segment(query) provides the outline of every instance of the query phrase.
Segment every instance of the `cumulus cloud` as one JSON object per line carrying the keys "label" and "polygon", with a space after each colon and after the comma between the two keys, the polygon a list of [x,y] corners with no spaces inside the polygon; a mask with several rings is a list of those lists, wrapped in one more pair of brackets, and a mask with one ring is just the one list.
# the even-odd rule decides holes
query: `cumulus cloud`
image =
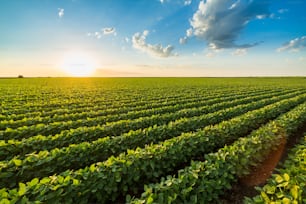
{"label": "cumulus cloud", "polygon": [[93,37],[97,39],[99,39],[104,35],[112,35],[116,36],[117,35],[116,30],[115,28],[102,28],[101,32],[97,31],[92,33],[88,32],[87,35],[89,37]]}
{"label": "cumulus cloud", "polygon": [[192,28],[188,28],[190,29],[186,30],[186,35],[187,37],[191,37],[193,33],[193,32]]}
{"label": "cumulus cloud", "polygon": [[184,5],[190,5],[192,2],[192,0],[185,0],[184,3]]}
{"label": "cumulus cloud", "polygon": [[288,42],[287,42],[281,47],[276,50],[279,52],[285,51],[294,52],[298,52],[303,49],[306,48],[306,36],[301,36],[303,37],[293,39]]}
{"label": "cumulus cloud", "polygon": [[[256,19],[264,19],[269,17],[268,15],[258,15],[257,14]],[[270,17],[271,16],[272,15],[271,13]]]}
{"label": "cumulus cloud", "polygon": [[58,14],[59,18],[62,18],[64,15],[64,9],[62,8],[58,8]]}
{"label": "cumulus cloud", "polygon": [[109,35],[113,34],[115,37],[117,35],[116,30],[116,29],[112,27],[106,28],[108,27],[102,29],[104,35]]}
{"label": "cumulus cloud", "polygon": [[183,37],[179,39],[179,43],[182,44],[182,45],[187,43],[188,42],[188,38],[190,38],[192,36],[193,32],[192,28],[190,28],[186,30],[186,36]]}
{"label": "cumulus cloud", "polygon": [[255,46],[259,43],[242,44],[240,45],[236,44],[236,40],[241,32],[251,20],[257,19],[261,19],[265,17],[270,15],[268,8],[271,0],[264,0],[266,1],[258,0],[207,0],[199,2],[198,10],[194,13],[193,17],[190,22],[193,31],[193,35],[197,37],[206,41],[211,48],[219,49],[226,48],[241,48],[241,49]]}
{"label": "cumulus cloud", "polygon": [[88,32],[86,35],[89,37],[93,37],[97,39],[99,39],[103,36],[102,35],[100,32],[96,32],[92,33]]}
{"label": "cumulus cloud", "polygon": [[186,44],[187,43],[187,39],[189,38],[185,37],[182,37],[184,38],[180,38],[179,41],[180,44]]}
{"label": "cumulus cloud", "polygon": [[134,48],[153,56],[162,57],[169,57],[175,55],[172,52],[174,48],[173,46],[169,45],[165,47],[159,44],[153,45],[147,43],[146,40],[147,37],[150,31],[146,30],[142,32],[144,33],[135,33],[132,38],[132,43]]}
{"label": "cumulus cloud", "polygon": [[282,14],[288,12],[290,10],[286,9],[280,9],[279,8],[278,13]]}
{"label": "cumulus cloud", "polygon": [[247,49],[239,49],[241,48],[237,49],[233,52],[232,53],[233,56],[243,56],[247,54]]}
{"label": "cumulus cloud", "polygon": [[95,32],[94,35],[97,39],[100,39],[101,37],[101,33],[97,32]]}

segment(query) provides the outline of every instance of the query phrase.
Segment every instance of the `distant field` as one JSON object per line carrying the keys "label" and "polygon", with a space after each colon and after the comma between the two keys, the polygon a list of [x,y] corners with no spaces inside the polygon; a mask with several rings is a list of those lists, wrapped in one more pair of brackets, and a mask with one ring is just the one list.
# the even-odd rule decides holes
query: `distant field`
{"label": "distant field", "polygon": [[[36,78],[0,79],[0,203],[30,203],[36,201],[43,203],[218,203],[230,203],[235,198],[242,202],[244,194],[227,197],[235,192],[233,188],[243,187],[248,184],[240,180],[255,169],[261,168],[261,163],[284,143],[291,144],[284,152],[305,147],[305,142],[296,145],[306,128],[306,78],[298,77],[286,78]],[[303,203],[302,198],[305,194],[305,187],[295,179],[293,184],[287,188],[289,194],[275,195],[276,191],[264,189],[256,198],[243,200],[249,203],[263,203],[285,198],[292,202]],[[296,167],[302,175],[306,175],[303,165]],[[288,162],[284,168],[288,169],[297,164]]]}

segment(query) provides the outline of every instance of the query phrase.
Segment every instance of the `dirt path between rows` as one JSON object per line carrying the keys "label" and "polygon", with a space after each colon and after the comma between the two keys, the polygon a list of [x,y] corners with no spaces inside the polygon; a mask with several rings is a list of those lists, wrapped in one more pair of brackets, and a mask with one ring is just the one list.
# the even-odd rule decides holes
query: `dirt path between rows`
{"label": "dirt path between rows", "polygon": [[257,186],[263,186],[268,178],[270,178],[271,174],[274,173],[275,168],[287,158],[288,152],[292,147],[294,147],[306,131],[306,124],[304,124],[298,131],[286,140],[284,137],[283,139],[276,149],[269,153],[265,160],[258,166],[252,170],[250,174],[239,179],[238,182],[232,185],[232,189],[225,192],[225,193],[220,199],[220,203],[225,204],[242,204],[245,196],[252,197],[259,194],[254,187]]}
{"label": "dirt path between rows", "polygon": [[286,146],[286,139],[287,138],[283,137],[276,149],[271,151],[264,161],[258,166],[251,170],[251,173],[239,179],[239,181],[242,185],[249,186],[257,186],[265,183],[268,178],[272,175],[272,173],[282,157],[284,151]]}

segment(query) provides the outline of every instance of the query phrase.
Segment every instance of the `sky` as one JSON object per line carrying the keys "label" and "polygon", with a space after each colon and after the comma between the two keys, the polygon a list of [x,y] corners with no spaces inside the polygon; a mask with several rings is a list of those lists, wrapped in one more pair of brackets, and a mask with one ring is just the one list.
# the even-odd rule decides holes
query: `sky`
{"label": "sky", "polygon": [[113,77],[158,77],[162,76],[189,77],[274,76],[306,76],[306,0],[300,0],[150,0],[0,0],[0,77],[14,77],[20,75],[27,77],[55,77],[78,76]]}

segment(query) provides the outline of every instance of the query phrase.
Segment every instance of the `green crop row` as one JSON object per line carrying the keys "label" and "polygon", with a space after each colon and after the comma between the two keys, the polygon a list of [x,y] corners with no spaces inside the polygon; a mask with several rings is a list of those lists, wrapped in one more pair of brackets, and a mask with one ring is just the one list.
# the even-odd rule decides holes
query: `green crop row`
{"label": "green crop row", "polygon": [[[264,106],[284,99],[287,96],[282,96],[280,97],[274,97],[250,103],[250,104],[239,105],[231,108],[221,110],[213,113],[191,118],[184,118],[169,124],[170,125],[156,126],[142,130],[132,131],[124,135],[112,138],[103,138],[91,143],[86,142],[60,149],[55,149],[50,151],[42,151],[37,154],[30,154],[23,159],[18,156],[9,161],[4,161],[0,163],[0,184],[1,182],[0,188],[7,186],[16,187],[12,184],[18,185],[18,182],[24,182],[36,177],[42,177],[61,172],[68,169],[76,169],[81,168],[96,162],[105,160],[112,155],[115,156],[128,149],[133,149],[137,147],[142,147],[147,144],[159,142],[179,135],[183,132],[195,131],[200,128],[220,122],[242,114],[246,112],[260,108]],[[254,98],[251,97],[248,99],[253,102]]]}
{"label": "green crop row", "polygon": [[[131,196],[127,196],[127,202],[136,204],[145,203],[149,204],[156,203],[217,203],[221,194],[227,189],[231,189],[231,184],[236,181],[238,177],[242,176],[248,173],[252,166],[257,166],[271,150],[277,147],[280,142],[282,137],[289,137],[300,127],[306,122],[306,102],[287,113],[281,116],[276,120],[271,122],[257,130],[252,132],[248,137],[239,139],[231,145],[220,149],[218,152],[205,155],[205,162],[195,161],[190,166],[178,171],[177,177],[173,176],[169,176],[166,178],[162,178],[160,183],[146,185],[144,191],[139,199],[131,198]],[[296,160],[302,159],[298,162],[304,162],[304,171],[302,165],[293,170],[304,174],[299,176],[304,178],[300,181],[305,181],[305,148],[304,150],[303,157]],[[286,184],[286,178],[281,177],[278,181],[282,180],[282,185]],[[264,201],[260,203],[271,203]]]}
{"label": "green crop row", "polygon": [[[29,97],[29,93],[21,96],[15,93],[14,92],[13,97],[7,97],[7,100],[1,100],[5,105],[5,109],[2,114],[20,114],[38,111],[45,111],[52,110],[56,108],[77,108],[88,107],[88,104],[93,104],[110,105],[119,105],[128,104],[132,101],[136,101],[132,103],[139,103],[146,104],[142,99],[145,95],[145,101],[166,100],[173,98],[180,98],[186,96],[185,92],[169,96],[168,96],[166,92],[159,91],[158,98],[151,89],[150,91],[146,90],[143,95],[126,94],[117,92],[119,90],[112,91],[108,93],[101,94],[95,89],[88,93],[84,97],[84,93],[80,94],[80,93],[71,95],[67,92],[63,94],[58,93],[54,94],[50,93],[40,98],[36,91],[32,92],[32,97]],[[95,95],[97,97],[92,98],[91,95]],[[26,97],[26,99],[20,99],[20,97]],[[119,93],[121,95],[118,99]],[[51,100],[44,100],[47,98]]]}
{"label": "green crop row", "polygon": [[272,178],[268,179],[267,183],[263,188],[257,187],[257,189],[260,193],[259,195],[251,199],[247,197],[244,201],[245,204],[249,204],[258,203],[258,204],[271,203],[279,204],[284,203],[291,203],[293,204],[306,203],[306,133],[301,142],[292,149],[284,163],[280,169],[277,169],[277,173],[273,174]]}
{"label": "green crop row", "polygon": [[[230,92],[228,93],[221,92],[220,94],[215,93],[213,96],[205,95],[198,98],[193,97],[191,98],[185,97],[180,99],[178,102],[176,97],[174,100],[168,100],[165,102],[160,100],[156,100],[156,102],[150,101],[135,102],[131,102],[125,105],[121,104],[114,106],[109,105],[101,106],[96,107],[98,108],[90,107],[86,106],[86,108],[74,108],[73,111],[63,108],[54,110],[54,111],[44,117],[39,116],[35,117],[31,116],[30,118],[21,115],[22,119],[20,120],[12,120],[12,119],[0,121],[0,130],[4,130],[7,128],[17,128],[21,126],[28,126],[37,124],[42,123],[49,123],[62,121],[83,119],[92,118],[99,116],[104,116],[114,114],[122,114],[127,113],[131,111],[136,111],[147,110],[151,112],[158,112],[159,109],[167,111],[167,108],[180,104],[192,103],[197,101],[206,100],[230,96],[234,96],[234,94]],[[261,92],[254,92],[258,94]],[[249,94],[253,94],[250,91]]]}
{"label": "green crop row", "polygon": [[124,122],[124,120],[128,121],[131,119],[135,119],[141,117],[148,117],[145,119],[152,117],[157,116],[157,114],[164,114],[170,112],[176,111],[185,108],[197,108],[205,105],[209,105],[225,101],[230,101],[236,98],[242,98],[247,95],[239,96],[222,97],[221,95],[216,98],[210,100],[206,100],[199,102],[198,101],[190,103],[184,104],[179,104],[171,106],[162,107],[156,110],[147,110],[135,111],[121,115],[120,111],[111,115],[90,118],[75,120],[68,120],[64,122],[55,122],[48,124],[38,124],[30,126],[26,126],[20,127],[16,129],[8,128],[4,131],[0,131],[0,139],[4,140],[29,138],[30,137],[39,134],[46,135],[51,134],[53,135],[59,133],[64,130],[76,128],[84,126],[90,127],[104,124],[108,122],[115,122],[117,121]]}
{"label": "green crop row", "polygon": [[[26,126],[29,129],[34,130],[32,135],[27,133],[26,137],[28,137],[38,133],[49,134],[54,134],[66,129],[75,128],[85,124],[88,126],[94,126],[93,121],[102,121],[98,124],[119,120],[128,119],[134,119],[138,117],[151,116],[149,115],[166,113],[170,111],[176,111],[185,108],[198,107],[209,104],[213,104],[221,100],[228,101],[238,98],[242,98],[246,96],[246,93],[227,93],[229,94],[223,93],[213,96],[194,98],[187,100],[183,99],[179,101],[166,102],[168,104],[164,104],[160,101],[154,104],[148,104],[148,101],[140,106],[136,106],[132,103],[127,107],[122,107],[113,109],[110,107],[105,108],[101,111],[96,110],[91,112],[83,112],[76,114],[65,114],[59,113],[56,115],[50,115],[43,118],[39,117],[24,118],[21,120],[16,121],[12,120],[8,120],[0,121],[0,136],[2,134],[4,138],[8,138],[13,139],[11,134],[17,135],[13,133],[19,132],[18,137],[25,137],[25,134],[18,130]],[[53,127],[48,131],[43,133],[44,126],[41,125],[44,124]],[[266,93],[262,91],[261,92],[247,93],[251,96],[257,94]],[[69,121],[76,121],[71,127]],[[59,122],[61,122],[61,128],[59,128]],[[284,94],[289,92],[287,90]],[[8,131],[1,131],[6,129]],[[279,91],[273,91],[277,93]],[[37,128],[38,124],[40,128]]]}
{"label": "green crop row", "polygon": [[[141,118],[133,121],[127,120],[120,121],[116,123],[111,123],[105,126],[84,127],[80,127],[76,129],[63,131],[61,133],[54,136],[37,136],[22,140],[23,141],[10,140],[7,142],[4,141],[0,142],[0,159],[8,159],[15,155],[24,155],[28,153],[32,153],[34,151],[45,150],[49,150],[66,146],[77,143],[94,141],[94,140],[108,136],[114,136],[119,135],[130,130],[135,130],[160,124],[161,125],[166,124],[171,121],[174,121],[180,118],[198,116],[226,108],[264,98],[276,96],[281,94],[273,94],[269,93],[261,96],[249,97],[242,99],[237,99],[232,101],[216,103],[216,104],[199,108],[187,109],[183,109],[177,112],[160,115],[153,115],[155,116]],[[295,92],[287,94],[281,97],[287,98],[303,93],[301,92]]]}
{"label": "green crop row", "polygon": [[[12,120],[22,119],[25,117],[44,116],[74,112],[78,109],[82,110],[83,109],[89,108],[92,110],[96,108],[108,108],[115,109],[115,108],[140,106],[149,104],[147,102],[156,103],[161,103],[169,101],[174,101],[178,99],[184,98],[192,100],[198,96],[205,96],[218,95],[222,93],[229,93],[236,92],[238,89],[199,90],[196,92],[191,93],[188,89],[181,92],[175,92],[169,96],[168,91],[164,92],[160,90],[157,97],[157,93],[151,93],[147,91],[139,95],[128,95],[124,98],[122,93],[111,93],[115,96],[121,96],[115,98],[109,95],[105,96],[97,96],[97,91],[92,94],[96,96],[95,98],[82,96],[78,97],[69,98],[65,99],[66,97],[62,95],[50,96],[45,96],[52,101],[47,100],[44,105],[43,101],[38,101],[35,103],[31,100],[29,104],[21,104],[17,105],[11,102],[14,100],[10,97],[10,101],[6,103],[2,101],[2,105],[6,108],[0,112],[4,115],[0,115],[0,120]],[[251,90],[243,89],[238,90],[244,92],[248,92]],[[268,89],[261,89],[262,91],[267,90],[273,90],[270,88]],[[281,91],[281,89],[273,89],[277,90]],[[145,96],[145,99],[142,97]],[[257,89],[253,89],[256,91]]]}
{"label": "green crop row", "polygon": [[175,138],[170,139],[158,144],[146,146],[144,149],[138,148],[121,154],[117,157],[111,157],[104,162],[95,163],[88,167],[74,171],[68,170],[60,174],[42,178],[41,179],[35,178],[25,184],[19,182],[19,188],[9,190],[5,188],[1,190],[1,194],[6,196],[8,200],[13,202],[22,201],[27,202],[36,201],[40,201],[44,203],[71,203],[76,202],[81,203],[96,202],[103,203],[116,200],[119,196],[123,196],[129,193],[139,191],[139,186],[145,183],[156,182],[160,176],[169,174],[185,163],[196,157],[213,151],[247,134],[252,130],[259,127],[264,123],[282,113],[305,101],[306,96],[302,95],[291,99],[285,100],[245,114],[223,122],[216,125],[207,127],[202,130],[195,133],[187,133]]}

